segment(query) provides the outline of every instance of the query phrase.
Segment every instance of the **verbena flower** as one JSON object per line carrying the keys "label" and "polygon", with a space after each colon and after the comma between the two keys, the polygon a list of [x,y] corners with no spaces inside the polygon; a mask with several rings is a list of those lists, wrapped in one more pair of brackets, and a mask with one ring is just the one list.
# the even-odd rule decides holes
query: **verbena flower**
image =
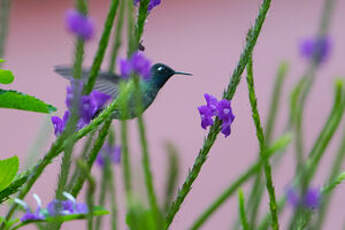
{"label": "verbena flower", "polygon": [[299,195],[295,188],[291,187],[286,192],[287,201],[294,207],[302,206],[309,209],[315,209],[319,207],[321,200],[321,194],[320,189],[316,188],[310,188],[308,189],[303,197],[301,197],[300,193]]}
{"label": "verbena flower", "polygon": [[[52,116],[51,120],[54,126],[54,132],[56,136],[61,134],[65,128],[68,120],[70,116],[70,109],[72,108],[72,104],[75,97],[80,98],[79,103],[79,108],[78,113],[79,111],[80,119],[77,125],[77,129],[81,129],[86,125],[90,123],[90,122],[99,110],[103,109],[103,108],[107,102],[111,97],[111,96],[95,90],[88,95],[80,96],[82,89],[82,83],[76,81],[72,81],[71,86],[67,87],[66,104],[69,110],[66,111],[62,119],[57,116]],[[77,84],[80,87],[76,88]]]}
{"label": "verbena flower", "polygon": [[66,21],[67,29],[72,33],[76,35],[81,39],[85,40],[90,40],[94,35],[94,25],[91,19],[88,17],[75,10],[68,10],[66,16]]}
{"label": "verbena flower", "polygon": [[319,207],[321,199],[321,196],[320,189],[316,188],[309,188],[306,193],[303,199],[303,205],[308,208],[311,209],[315,209]]}
{"label": "verbena flower", "polygon": [[88,213],[88,209],[86,204],[82,203],[77,203],[74,197],[70,194],[64,191],[63,195],[68,199],[66,200],[57,200],[55,199],[48,204],[47,206],[47,210],[50,216],[61,216],[75,214],[84,214]]}
{"label": "verbena flower", "polygon": [[319,64],[327,60],[330,54],[331,48],[331,42],[329,37],[325,37],[321,38],[310,38],[304,39],[301,43],[299,48],[301,56],[306,58],[310,60],[315,59],[316,63]]}
{"label": "verbena flower", "polygon": [[99,166],[103,167],[106,159],[110,160],[114,163],[117,164],[121,162],[121,148],[120,146],[116,146],[112,147],[108,142],[106,145],[105,144],[99,153],[98,153],[96,161],[97,162]]}
{"label": "verbena flower", "polygon": [[[149,12],[154,8],[159,5],[160,5],[161,1],[162,0],[150,0],[150,2],[148,6],[148,10]],[[134,0],[134,4],[136,5],[142,0]]]}
{"label": "verbena flower", "polygon": [[202,128],[206,129],[208,126],[212,126],[214,123],[213,117],[215,116],[219,118],[218,119],[222,121],[222,125],[221,130],[225,137],[229,136],[231,132],[231,125],[235,117],[232,111],[231,105],[231,101],[224,99],[223,98],[220,102],[213,96],[208,94],[204,94],[205,99],[207,104],[198,107],[199,112],[201,119],[201,124]]}
{"label": "verbena flower", "polygon": [[130,59],[120,59],[119,61],[121,76],[124,78],[128,78],[132,73],[137,74],[143,77],[143,79],[148,80],[151,76],[151,61],[146,58],[142,52],[138,51],[134,53]]}
{"label": "verbena flower", "polygon": [[33,194],[33,196],[37,203],[37,207],[35,212],[32,212],[29,206],[23,201],[16,198],[15,201],[17,203],[24,207],[24,208],[26,211],[26,213],[20,219],[22,222],[36,220],[44,220],[45,218],[45,217],[41,211],[42,211],[41,209],[42,203],[39,197],[35,194]]}

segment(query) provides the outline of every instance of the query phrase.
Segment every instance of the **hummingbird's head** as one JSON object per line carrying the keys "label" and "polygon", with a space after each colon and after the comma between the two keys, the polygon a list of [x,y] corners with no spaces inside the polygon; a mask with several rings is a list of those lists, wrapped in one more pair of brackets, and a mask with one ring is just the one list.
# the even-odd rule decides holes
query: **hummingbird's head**
{"label": "hummingbird's head", "polygon": [[167,80],[174,75],[186,75],[190,76],[193,74],[181,72],[178,72],[174,70],[168,66],[164,64],[160,63],[156,63],[151,67],[151,71],[152,81],[157,84],[157,86],[161,87],[165,84]]}

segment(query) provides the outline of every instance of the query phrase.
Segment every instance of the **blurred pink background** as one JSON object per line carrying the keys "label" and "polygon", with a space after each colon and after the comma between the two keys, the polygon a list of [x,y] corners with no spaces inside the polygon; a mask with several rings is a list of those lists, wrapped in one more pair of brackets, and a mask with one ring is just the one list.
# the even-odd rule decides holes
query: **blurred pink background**
{"label": "blurred pink background", "polygon": [[[207,92],[220,97],[238,60],[245,43],[245,35],[248,29],[253,23],[261,1],[241,0],[223,0],[211,1],[191,0],[187,1],[177,0],[172,1],[162,0],[162,4],[152,11],[148,19],[144,35],[145,54],[155,62],[163,62],[180,71],[192,72],[195,76],[191,78],[178,77],[172,78],[159,94],[155,102],[145,114],[153,172],[157,191],[162,199],[167,157],[163,143],[168,140],[176,144],[180,150],[181,166],[181,184],[198,153],[204,137],[208,133],[201,128],[197,106],[204,103],[203,94]],[[9,36],[6,51],[6,68],[12,69],[16,77],[15,82],[5,88],[13,88],[38,97],[58,107],[57,115],[62,115],[65,109],[64,100],[66,87],[69,83],[53,72],[53,65],[71,63],[74,44],[74,38],[64,30],[64,12],[73,6],[73,1],[34,0],[12,1]],[[280,60],[287,60],[290,64],[290,70],[284,88],[284,95],[278,121],[275,137],[280,136],[288,115],[288,93],[303,73],[307,62],[299,57],[297,47],[300,40],[314,34],[317,29],[323,1],[272,0],[272,6],[254,52],[254,67],[259,107],[262,117],[266,118],[273,81]],[[187,229],[193,221],[210,203],[228,185],[257,158],[258,145],[252,120],[245,81],[242,81],[232,102],[236,119],[233,124],[231,136],[226,139],[220,135],[210,153],[207,161],[170,229]],[[345,1],[338,1],[330,30],[330,35],[334,43],[331,59],[320,70],[306,109],[304,126],[309,151],[330,109],[332,101],[334,78],[344,76],[345,43],[344,16]],[[0,120],[1,159],[15,154],[20,157],[22,165],[46,115],[1,109]],[[32,189],[47,204],[54,196],[60,159],[55,159]],[[90,13],[97,26],[97,38],[87,45],[85,66],[89,66],[93,58],[106,14],[109,1],[101,0],[90,0]],[[230,229],[232,223],[237,217],[237,200],[232,197],[201,229]],[[131,121],[130,143],[131,158],[135,169],[135,182],[139,198],[146,199],[140,161],[141,157],[135,122]],[[343,208],[345,203],[344,185],[340,185],[337,189],[324,229],[342,229],[344,222]],[[282,195],[287,184],[294,175],[294,154],[292,145],[281,166],[274,170],[274,181],[278,195]],[[337,141],[333,141],[328,149],[313,184],[321,187],[328,174],[329,168],[338,145]],[[120,165],[116,169],[118,200],[120,207],[124,206],[122,190]],[[120,209],[121,229],[125,229],[124,224],[124,211]],[[63,229],[78,225],[84,222],[77,222],[64,225]],[[28,194],[26,201],[35,206],[32,196]],[[268,202],[264,202],[262,214],[268,210]],[[49,130],[50,143],[55,137]],[[344,125],[337,131],[338,140]],[[94,171],[99,176],[100,169],[95,166]],[[282,217],[282,226],[288,218]],[[243,188],[248,192],[248,184]],[[6,210],[2,206],[1,215]],[[81,195],[78,200],[85,200]]]}

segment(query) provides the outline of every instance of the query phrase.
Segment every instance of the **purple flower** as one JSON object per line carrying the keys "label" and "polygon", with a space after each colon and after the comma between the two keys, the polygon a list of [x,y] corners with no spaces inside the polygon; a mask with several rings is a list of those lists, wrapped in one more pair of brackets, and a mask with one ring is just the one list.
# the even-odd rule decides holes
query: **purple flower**
{"label": "purple flower", "polygon": [[73,205],[74,207],[74,203],[72,201],[68,200],[62,201],[54,199],[54,200],[50,202],[47,206],[47,210],[50,216],[57,216],[64,215],[73,214],[74,210]]}
{"label": "purple flower", "polygon": [[217,98],[211,95],[206,93],[205,95],[204,93],[204,97],[207,103],[207,105],[214,115],[216,114],[217,106],[218,102]]}
{"label": "purple flower", "polygon": [[151,75],[151,62],[144,56],[142,52],[137,51],[137,52],[134,53],[131,58],[131,64],[134,72],[135,72],[140,75],[145,79],[149,79]]}
{"label": "purple flower", "polygon": [[147,59],[142,52],[138,51],[133,54],[131,58],[127,60],[125,59],[120,59],[119,61],[121,76],[126,79],[133,73],[137,74],[143,77],[143,79],[148,80],[151,76],[151,64],[150,60]]}
{"label": "purple flower", "polygon": [[72,33],[76,35],[81,39],[85,40],[90,40],[94,35],[94,25],[91,19],[88,17],[75,10],[69,10],[66,15],[66,21],[67,29]]}
{"label": "purple flower", "polygon": [[74,96],[80,97],[80,96],[82,92],[83,86],[83,82],[79,80],[76,80],[72,79],[71,81],[71,85],[66,88],[67,90],[66,96],[66,100],[65,102],[67,107],[70,108],[72,107],[73,99],[76,97]]}
{"label": "purple flower", "polygon": [[311,209],[315,209],[319,207],[321,199],[321,196],[320,189],[314,188],[309,188],[306,193],[302,198],[301,195],[297,193],[296,189],[292,187],[290,187],[287,191],[286,193],[287,201],[295,208],[301,205],[306,208]]}
{"label": "purple flower", "polygon": [[222,122],[221,132],[223,133],[225,137],[229,136],[231,133],[231,125],[235,117],[232,111],[231,105],[231,101],[224,99],[220,101],[217,100],[217,98],[209,94],[204,94],[204,95],[207,105],[199,106],[198,108],[201,118],[201,124],[202,128],[206,129],[208,126],[212,126],[214,123],[213,116],[217,116],[219,120],[223,121]]}
{"label": "purple flower", "polygon": [[45,216],[41,213],[41,209],[42,203],[39,197],[35,194],[33,194],[33,196],[37,203],[37,208],[35,212],[33,213],[29,207],[24,201],[17,199],[15,199],[15,202],[19,204],[25,208],[26,209],[26,213],[24,214],[20,220],[23,222],[25,221],[40,220],[44,220],[45,218]]}
{"label": "purple flower", "polygon": [[121,148],[120,146],[116,146],[112,147],[110,144],[106,144],[101,150],[97,156],[97,158],[96,160],[99,166],[103,167],[105,162],[105,160],[109,159],[110,160],[114,163],[116,164],[120,163],[121,159]]}
{"label": "purple flower", "polygon": [[[93,119],[97,112],[103,108],[107,102],[111,97],[111,96],[100,92],[95,90],[92,91],[90,95],[85,95],[80,97],[80,95],[82,91],[82,86],[83,86],[82,82],[76,81],[71,81],[71,86],[67,87],[66,104],[69,110],[72,108],[72,101],[76,96],[80,98],[79,105],[79,111],[80,119],[77,124],[77,130],[81,129],[88,124]],[[58,116],[52,116],[51,120],[54,126],[54,132],[56,136],[60,135],[64,130],[68,120],[70,113],[68,109],[61,120]],[[79,95],[73,95],[77,93]]]}
{"label": "purple flower", "polygon": [[218,102],[217,107],[217,115],[219,119],[226,123],[230,123],[231,124],[235,117],[232,112],[231,103],[231,101],[224,99],[222,99],[222,100]]}
{"label": "purple flower", "polygon": [[298,206],[300,201],[299,200],[299,196],[296,191],[293,187],[289,187],[286,192],[286,196],[288,203],[292,205],[293,207],[297,207]]}
{"label": "purple flower", "polygon": [[212,126],[214,123],[213,118],[214,114],[211,109],[211,108],[206,105],[202,105],[204,106],[199,106],[198,109],[200,114],[201,120],[201,125],[203,129],[207,129],[208,126]]}
{"label": "purple flower", "polygon": [[121,76],[124,78],[128,78],[130,76],[132,69],[130,61],[129,61],[125,59],[120,59],[119,62]]}
{"label": "purple flower", "polygon": [[331,48],[331,42],[329,38],[328,37],[325,37],[321,38],[316,38],[318,39],[313,38],[309,38],[302,41],[300,45],[300,50],[301,56],[311,60],[311,59],[315,59],[316,63],[319,64],[327,60],[330,54]]}
{"label": "purple flower", "polygon": [[86,214],[88,211],[87,205],[83,203],[77,203],[75,199],[71,194],[64,192],[63,195],[68,199],[63,201],[54,199],[54,200],[49,203],[47,207],[47,210],[50,216],[61,216],[75,214]]}
{"label": "purple flower", "polygon": [[319,207],[320,203],[321,197],[320,189],[314,188],[309,188],[306,193],[303,199],[303,205],[307,208],[311,209],[315,209]]}
{"label": "purple flower", "polygon": [[[161,2],[161,0],[150,0],[150,2],[148,6],[148,11],[150,12],[154,7],[158,6]],[[134,0],[134,5],[136,5],[142,0]]]}
{"label": "purple flower", "polygon": [[86,95],[81,97],[80,106],[80,117],[83,121],[84,123],[88,124],[91,120],[96,111],[97,107],[96,108],[96,103],[91,96]]}
{"label": "purple flower", "polygon": [[64,115],[62,120],[57,116],[50,117],[54,127],[54,132],[56,136],[62,135],[61,134],[64,130],[68,120],[70,113],[68,110],[67,110]]}

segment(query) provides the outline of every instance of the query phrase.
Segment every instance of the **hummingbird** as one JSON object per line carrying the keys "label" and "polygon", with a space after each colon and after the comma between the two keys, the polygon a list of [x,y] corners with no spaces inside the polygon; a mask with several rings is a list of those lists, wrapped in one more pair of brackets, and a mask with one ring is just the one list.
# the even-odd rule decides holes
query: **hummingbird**
{"label": "hummingbird", "polygon": [[[170,67],[161,63],[157,63],[152,66],[150,70],[151,74],[151,78],[147,80],[140,79],[139,85],[141,89],[143,100],[142,108],[143,112],[152,104],[156,97],[159,91],[171,77],[175,75],[179,75],[192,76],[192,74],[184,72],[179,72],[174,70]],[[120,82],[124,80],[122,77],[116,74],[108,72],[100,71],[95,83],[94,89],[100,92],[111,96],[113,100],[117,98],[119,94],[119,86]],[[130,91],[128,102],[127,115],[125,119],[132,119],[137,117],[137,109],[135,105],[135,91],[133,86],[133,90]],[[59,66],[55,66],[55,72],[57,73],[66,79],[71,80],[73,79],[73,69],[69,67]],[[86,69],[82,69],[82,74],[81,81],[85,83],[88,79],[90,71]],[[114,119],[123,119],[120,115],[119,111],[115,110],[111,117]]]}

